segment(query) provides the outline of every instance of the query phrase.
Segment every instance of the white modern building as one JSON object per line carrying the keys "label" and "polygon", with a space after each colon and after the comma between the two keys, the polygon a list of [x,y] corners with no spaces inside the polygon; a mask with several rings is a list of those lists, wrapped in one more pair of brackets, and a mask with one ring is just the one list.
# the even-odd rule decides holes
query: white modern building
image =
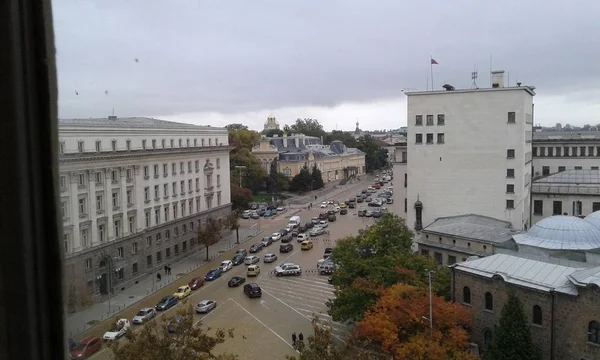
{"label": "white modern building", "polygon": [[533,156],[534,178],[552,174],[567,170],[598,170],[600,167],[600,131],[542,131],[533,133]]}
{"label": "white modern building", "polygon": [[[394,178],[392,182],[393,184],[395,181],[394,190],[396,201],[402,201],[402,211],[395,214],[406,220],[409,209],[407,197],[407,162],[408,158],[407,151],[407,145],[405,141],[404,143],[398,143],[389,149],[388,150],[388,154],[392,154],[390,162],[392,166]],[[397,209],[400,207],[396,205],[395,208]]]}
{"label": "white modern building", "polygon": [[439,218],[473,213],[510,222],[515,230],[526,229],[530,226],[530,193],[532,161],[533,100],[535,88],[526,86],[503,87],[502,72],[494,72],[493,88],[457,90],[446,84],[446,91],[407,92],[408,122],[408,196],[408,225],[416,230],[419,237],[419,231]]}
{"label": "white modern building", "polygon": [[583,217],[600,210],[600,170],[588,170],[567,170],[563,171],[539,178],[533,181],[532,190],[533,207],[532,210],[532,224],[552,215],[569,215]]}
{"label": "white modern building", "polygon": [[59,160],[60,210],[63,221],[64,247],[67,278],[84,286],[89,294],[99,295],[108,293],[110,289],[117,291],[141,277],[154,272],[155,266],[161,267],[195,251],[195,228],[210,217],[222,222],[230,212],[230,185],[228,133],[226,129],[177,123],[148,118],[122,118],[111,116],[107,118],[59,120]]}

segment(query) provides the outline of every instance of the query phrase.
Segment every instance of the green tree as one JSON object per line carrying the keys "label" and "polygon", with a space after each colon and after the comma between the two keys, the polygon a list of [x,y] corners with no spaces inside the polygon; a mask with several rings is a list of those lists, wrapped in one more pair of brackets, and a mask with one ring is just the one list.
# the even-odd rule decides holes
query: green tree
{"label": "green tree", "polygon": [[233,329],[210,329],[195,324],[194,310],[189,304],[178,309],[174,316],[165,316],[141,326],[139,330],[126,332],[127,342],[117,341],[108,344],[113,353],[112,360],[162,360],[166,359],[175,360],[201,359],[232,360],[239,359],[235,354],[214,354],[215,347],[234,337]]}
{"label": "green tree", "polygon": [[309,136],[321,137],[327,135],[322,125],[318,120],[309,118],[304,119],[297,119],[295,123],[288,127],[289,126],[284,127],[284,131],[285,131],[289,134],[293,133],[298,134],[303,134]]}
{"label": "green tree", "polygon": [[227,224],[230,230],[235,231],[236,233],[236,244],[240,244],[239,233],[240,224],[239,219],[239,215],[236,211],[232,211],[229,215],[227,219]]}
{"label": "green tree", "polygon": [[297,175],[293,177],[290,183],[290,191],[297,192],[305,192],[310,190],[312,179],[310,172],[307,166],[303,166],[300,171]]}
{"label": "green tree", "polygon": [[290,184],[290,180],[288,177],[281,173],[278,173],[277,176],[277,185],[279,190],[280,188],[280,191],[288,191],[289,189]]}
{"label": "green tree", "polygon": [[388,153],[387,149],[383,148],[373,137],[367,135],[360,138],[358,142],[357,148],[365,153],[365,159],[366,171],[370,173],[388,166]]}
{"label": "green tree", "polygon": [[219,242],[221,236],[221,232],[222,228],[219,226],[218,222],[211,217],[209,217],[204,224],[198,225],[197,231],[196,235],[197,243],[205,246],[206,252],[206,261],[210,260],[209,255],[209,247]]}
{"label": "green tree", "polygon": [[233,209],[236,210],[242,211],[248,208],[250,203],[253,199],[252,192],[248,189],[239,187],[236,183],[231,183],[230,188],[231,200]]}
{"label": "green tree", "polygon": [[343,142],[347,147],[354,148],[358,148],[358,142],[352,134],[348,132],[336,130],[334,130],[330,133],[324,137],[324,144],[331,144],[332,141],[338,140]]}
{"label": "green tree", "polygon": [[279,188],[278,175],[279,174],[278,167],[278,160],[274,159],[271,163],[267,180],[267,187],[268,191],[271,195],[278,194],[280,190]]}
{"label": "green tree", "polygon": [[395,215],[386,214],[375,224],[364,230],[360,230],[357,236],[350,236],[340,240],[333,251],[332,258],[340,267],[333,276],[336,297],[328,302],[329,313],[335,321],[357,321],[361,320],[366,310],[373,306],[381,295],[383,290],[397,283],[421,287],[428,287],[428,270],[437,270],[433,279],[433,289],[436,294],[448,298],[450,281],[448,269],[438,268],[433,259],[411,253],[412,233],[403,220]]}
{"label": "green tree", "polygon": [[245,125],[237,123],[238,124],[234,123],[235,124],[230,124],[225,126],[225,127],[228,131],[232,131],[239,130],[247,131],[250,129]]}
{"label": "green tree", "polygon": [[[260,141],[260,134],[254,131],[250,131],[244,125],[238,124],[231,124],[226,126],[229,130],[229,144],[234,147],[230,154],[230,169],[232,177],[232,182],[239,183],[239,176],[242,181],[242,186],[254,192],[260,191],[264,186],[267,173],[260,162],[252,153],[252,148]],[[235,168],[240,166],[245,167],[241,169]]]}
{"label": "green tree", "polygon": [[275,135],[282,137],[285,130],[275,129],[271,129],[269,130],[264,130],[260,133],[263,133],[261,134],[267,137],[272,137]]}
{"label": "green tree", "polygon": [[540,352],[532,342],[529,322],[520,299],[510,290],[508,300],[502,308],[498,326],[495,327],[493,339],[490,348],[485,357],[488,360],[536,360],[541,359]]}
{"label": "green tree", "polygon": [[312,168],[311,175],[312,184],[311,185],[311,189],[315,190],[324,187],[324,182],[323,180],[321,171],[318,169],[316,164],[314,164]]}

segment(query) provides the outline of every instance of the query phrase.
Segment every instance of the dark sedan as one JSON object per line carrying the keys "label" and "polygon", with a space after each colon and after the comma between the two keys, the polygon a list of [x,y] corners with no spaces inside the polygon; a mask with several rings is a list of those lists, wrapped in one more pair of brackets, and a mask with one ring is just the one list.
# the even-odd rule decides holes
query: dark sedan
{"label": "dark sedan", "polygon": [[234,256],[232,260],[231,260],[233,265],[236,266],[242,264],[245,258],[245,255],[239,254],[235,256]]}
{"label": "dark sedan", "polygon": [[205,282],[206,281],[202,278],[193,278],[188,284],[191,290],[196,290],[203,286]]}
{"label": "dark sedan", "polygon": [[237,287],[246,282],[246,278],[237,276],[235,276],[229,280],[228,285],[230,287]]}
{"label": "dark sedan", "polygon": [[178,298],[174,296],[166,296],[159,301],[155,307],[157,311],[164,311],[174,306],[178,303]]}
{"label": "dark sedan", "polygon": [[261,243],[257,243],[257,244],[252,245],[249,250],[250,253],[256,253],[263,249],[263,245]]}
{"label": "dark sedan", "polygon": [[213,268],[215,269],[211,269],[205,276],[205,280],[208,281],[212,281],[218,278],[222,275],[222,271],[223,272],[221,268]]}

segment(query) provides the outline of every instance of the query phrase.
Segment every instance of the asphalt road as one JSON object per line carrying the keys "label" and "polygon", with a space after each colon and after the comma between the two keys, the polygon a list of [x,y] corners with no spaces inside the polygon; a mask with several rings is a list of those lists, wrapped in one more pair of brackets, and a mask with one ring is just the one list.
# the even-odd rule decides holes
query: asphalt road
{"label": "asphalt road", "polygon": [[[368,208],[363,202],[355,209],[349,209],[348,215],[337,215],[337,221],[329,224],[330,235],[313,238],[314,248],[307,251],[300,251],[300,244],[293,240],[294,251],[287,254],[279,254],[279,241],[259,252],[261,273],[257,278],[247,278],[247,282],[255,282],[259,284],[263,293],[262,298],[249,299],[243,292],[243,288],[228,288],[227,283],[232,276],[246,276],[246,265],[236,266],[218,279],[205,285],[188,297],[187,302],[194,305],[201,300],[209,299],[217,301],[217,307],[207,315],[195,315],[202,325],[214,328],[234,328],[235,338],[221,345],[217,350],[238,354],[241,359],[283,359],[285,355],[294,355],[295,351],[291,345],[291,336],[293,332],[305,334],[305,339],[312,331],[311,320],[315,314],[325,321],[330,321],[325,303],[328,299],[333,298],[333,286],[327,283],[327,277],[316,274],[317,261],[322,258],[325,247],[335,247],[335,240],[348,235],[356,234],[359,229],[373,223],[372,218],[359,218],[356,214],[359,209]],[[302,268],[304,273],[299,277],[275,277],[271,272],[277,265],[288,262],[298,263]],[[288,219],[283,217],[279,219],[261,220],[261,226],[265,236],[286,226]],[[352,328],[343,324],[331,323],[334,335],[340,339],[349,334]],[[312,210],[304,210],[297,214],[304,223],[323,210],[317,203]],[[358,187],[337,195],[333,200],[342,201],[356,195],[362,188]],[[93,360],[111,359],[110,349],[104,347],[98,354],[93,356]],[[264,264],[261,257],[267,253],[275,253],[278,257],[277,261],[271,264]],[[400,201],[387,206],[390,212],[397,212]],[[172,314],[178,306],[159,315]],[[240,246],[248,249],[254,242],[250,242]],[[245,222],[255,222],[258,220],[241,220]]]}

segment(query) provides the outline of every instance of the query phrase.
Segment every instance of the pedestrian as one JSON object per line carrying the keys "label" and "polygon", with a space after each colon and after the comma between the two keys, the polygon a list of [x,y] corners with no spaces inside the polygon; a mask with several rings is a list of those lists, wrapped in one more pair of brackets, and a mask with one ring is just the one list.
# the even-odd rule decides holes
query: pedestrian
{"label": "pedestrian", "polygon": [[169,264],[167,268],[168,275],[171,275],[171,268]]}
{"label": "pedestrian", "polygon": [[303,335],[301,332],[298,336],[298,339],[300,343],[303,343]]}
{"label": "pedestrian", "polygon": [[160,273],[157,273],[157,281],[160,282],[161,281],[161,277]]}
{"label": "pedestrian", "polygon": [[165,265],[163,269],[164,269],[165,276],[166,274],[167,276],[168,269],[169,268]]}
{"label": "pedestrian", "polygon": [[295,331],[292,335],[292,344],[295,348],[296,344],[296,335]]}

